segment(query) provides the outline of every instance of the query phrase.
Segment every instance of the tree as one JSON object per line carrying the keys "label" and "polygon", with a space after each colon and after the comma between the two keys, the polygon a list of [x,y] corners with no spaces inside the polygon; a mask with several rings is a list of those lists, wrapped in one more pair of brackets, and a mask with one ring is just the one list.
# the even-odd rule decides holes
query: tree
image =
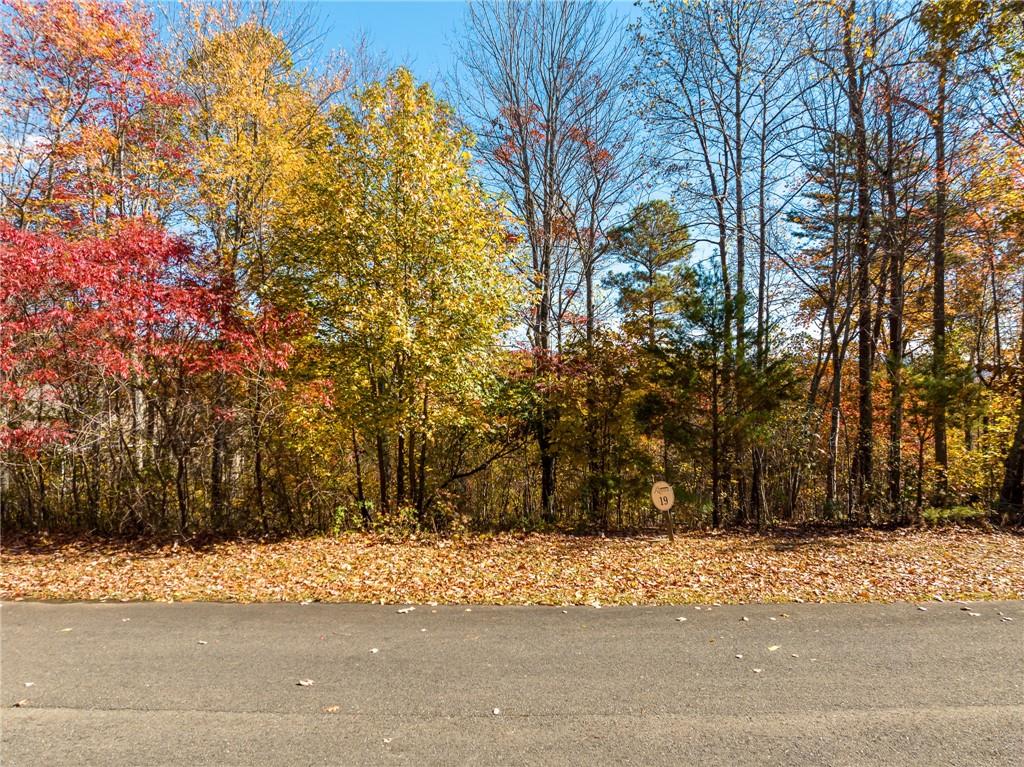
{"label": "tree", "polygon": [[[213,328],[212,308],[219,298],[188,245],[156,226],[127,221],[107,236],[69,240],[59,235],[24,232],[0,221],[0,270],[5,275],[0,292],[0,364],[5,422],[0,429],[0,446],[25,470],[35,470],[35,491],[22,499],[35,525],[47,526],[58,510],[47,494],[47,455],[53,459],[59,477],[66,460],[75,476],[87,458],[99,461],[99,447],[115,433],[114,446],[130,446],[129,465],[139,472],[145,469],[147,449],[130,427],[139,414],[133,410],[127,425],[122,407],[136,403],[131,394],[138,387],[146,394],[159,391],[164,383],[188,376],[193,391],[205,372],[234,369],[248,355],[240,338],[213,354],[207,339]],[[178,463],[179,532],[188,526],[188,515],[183,473],[188,450],[175,450]],[[88,488],[91,523],[99,524],[98,494],[100,477],[82,471],[95,486]],[[179,447],[186,431],[180,422],[168,428],[170,441]],[[75,512],[80,512],[77,482],[72,494]],[[157,408],[166,415],[170,400],[164,399]]]}
{"label": "tree", "polygon": [[157,216],[183,174],[179,158],[183,146],[176,128],[181,99],[170,86],[160,65],[156,39],[149,14],[127,3],[92,0],[48,0],[36,3],[25,0],[4,0],[0,36],[0,123],[4,138],[0,148],[0,212],[20,228],[55,226],[67,230],[96,232],[114,218],[144,215]]}
{"label": "tree", "polygon": [[[354,106],[334,110],[335,135],[325,147],[319,172],[301,187],[286,216],[303,258],[292,265],[306,292],[306,310],[315,318],[316,372],[333,379],[335,403],[344,417],[375,444],[380,508],[385,513],[412,505],[423,523],[435,489],[451,478],[437,475],[428,459],[443,430],[470,424],[485,430],[484,409],[496,386],[493,372],[498,339],[510,321],[515,287],[507,271],[509,242],[500,208],[470,174],[472,135],[457,126],[450,107],[436,99],[427,85],[417,85],[408,71],[400,68],[387,79],[356,94]],[[462,475],[468,467],[459,464],[453,471]]]}
{"label": "tree", "polygon": [[630,270],[609,275],[607,283],[619,291],[619,307],[624,319],[624,329],[652,349],[665,339],[672,327],[676,299],[684,291],[685,267],[693,248],[687,229],[681,221],[678,211],[665,201],[657,200],[635,206],[626,224],[609,231],[608,250],[621,260]]}
{"label": "tree", "polygon": [[[272,5],[241,6],[229,3],[222,7],[206,6],[186,9],[178,43],[182,87],[190,98],[184,127],[196,151],[193,156],[195,185],[189,188],[184,210],[200,241],[209,248],[216,272],[232,302],[218,307],[219,322],[224,329],[240,322],[272,322],[288,298],[279,294],[275,280],[281,268],[273,227],[274,215],[311,163],[310,150],[327,132],[324,108],[344,87],[346,71],[333,71],[318,78],[299,65],[288,43],[301,47],[306,30],[302,16],[273,28],[277,21]],[[236,419],[243,414],[253,427],[249,431],[256,443],[253,467],[257,507],[264,508],[260,426],[272,385],[264,374],[254,376],[244,392],[222,375],[216,380],[217,402],[213,412],[209,494],[215,525],[231,506],[231,483],[225,481],[237,435]],[[251,402],[251,408],[240,408],[243,396]]]}
{"label": "tree", "polygon": [[594,322],[593,280],[602,251],[598,246],[611,214],[636,179],[635,119],[621,90],[627,78],[629,62],[623,35],[603,4],[568,1],[505,3],[494,0],[469,5],[467,39],[460,56],[469,76],[473,100],[465,108],[480,138],[481,156],[491,182],[508,196],[508,202],[521,227],[519,233],[530,262],[526,279],[536,297],[526,319],[538,387],[538,416],[535,420],[541,479],[541,510],[545,522],[555,521],[556,451],[553,436],[558,414],[544,395],[546,383],[556,372],[556,356],[562,349],[562,330],[582,281],[585,292],[587,338],[592,339]]}
{"label": "tree", "polygon": [[934,97],[930,104],[916,104],[927,116],[933,132],[934,155],[933,251],[932,374],[935,380],[936,395],[933,410],[934,453],[938,471],[935,502],[939,505],[946,505],[948,486],[948,456],[946,420],[948,393],[945,379],[947,374],[946,327],[946,255],[947,207],[949,180],[947,149],[947,119],[953,90],[957,83],[956,61],[966,34],[980,19],[984,4],[981,0],[934,0],[925,4],[920,13],[920,23],[928,38],[930,45],[923,58],[935,77]]}

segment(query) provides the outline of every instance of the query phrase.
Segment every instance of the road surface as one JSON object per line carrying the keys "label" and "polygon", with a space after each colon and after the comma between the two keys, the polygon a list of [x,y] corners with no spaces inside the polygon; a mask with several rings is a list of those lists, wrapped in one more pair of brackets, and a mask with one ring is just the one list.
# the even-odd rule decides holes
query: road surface
{"label": "road surface", "polygon": [[3,766],[64,765],[612,765],[914,765],[1024,765],[1024,603],[932,603],[925,605],[781,605],[714,607],[466,607],[417,605],[411,612],[381,605],[77,604],[5,603],[0,608]]}

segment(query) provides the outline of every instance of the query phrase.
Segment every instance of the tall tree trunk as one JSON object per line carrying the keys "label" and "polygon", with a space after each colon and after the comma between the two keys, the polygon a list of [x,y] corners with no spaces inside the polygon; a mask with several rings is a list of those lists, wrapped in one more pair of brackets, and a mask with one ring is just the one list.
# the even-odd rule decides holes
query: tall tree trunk
{"label": "tall tree trunk", "polygon": [[715,510],[718,525],[722,522],[721,504],[724,499],[727,512],[731,511],[732,473],[730,450],[731,445],[726,444],[726,435],[722,435],[721,424],[722,416],[728,417],[733,411],[733,390],[735,379],[735,363],[733,337],[735,310],[727,256],[728,229],[723,201],[718,201],[719,253],[723,290],[723,353],[721,366],[716,362],[716,399],[714,421],[716,436],[714,440],[715,458],[718,469],[715,473],[718,491],[715,495],[717,506]]}
{"label": "tall tree trunk", "polygon": [[[763,100],[762,105],[759,151],[758,184],[758,271],[756,325],[756,368],[763,375],[767,367],[767,242],[766,193],[767,145],[766,104]],[[751,504],[758,526],[764,524],[767,514],[767,507],[764,488],[764,467],[766,451],[762,445],[757,445],[752,449]]]}
{"label": "tall tree trunk", "polygon": [[893,115],[891,109],[887,112],[887,162],[883,180],[885,199],[885,229],[889,263],[889,349],[888,372],[890,388],[888,464],[888,497],[890,508],[897,520],[904,521],[905,513],[902,496],[903,355],[903,313],[904,299],[903,248],[896,235],[898,205],[895,182],[895,156]]}
{"label": "tall tree trunk", "polygon": [[595,326],[593,288],[593,277],[594,265],[593,246],[584,260],[586,301],[586,351],[587,357],[586,404],[587,412],[586,421],[587,437],[585,450],[587,465],[588,501],[588,521],[593,522],[597,517],[600,504],[598,478],[598,445],[597,424],[594,414],[596,408],[594,390],[596,386],[593,364],[593,346]]}
{"label": "tall tree trunk", "polygon": [[857,210],[855,248],[857,267],[858,333],[858,423],[855,461],[856,501],[861,518],[866,520],[870,508],[873,473],[872,347],[872,320],[870,266],[870,247],[871,203],[869,180],[867,133],[863,108],[863,86],[861,69],[856,60],[853,28],[856,21],[856,2],[851,1],[844,19],[843,47],[846,72],[848,106],[854,133],[855,157],[855,176],[857,188]]}
{"label": "tall tree trunk", "polygon": [[[540,417],[537,430],[537,437],[541,474],[541,519],[548,524],[553,524],[555,520],[555,511],[554,507],[556,487],[555,458],[553,451],[553,430],[554,412],[549,403],[549,398],[545,390],[540,393]],[[538,315],[538,340],[535,352],[538,359],[537,370],[542,381],[550,372],[551,341],[550,337],[551,275],[551,250],[550,223],[545,219],[545,235],[542,260],[542,277],[543,283]]]}
{"label": "tall tree trunk", "polygon": [[746,304],[745,281],[745,255],[746,231],[743,174],[744,169],[743,146],[742,99],[741,83],[742,77],[742,65],[737,64],[734,77],[735,141],[735,193],[736,237],[736,349],[737,365],[742,366],[745,354],[745,314]]}
{"label": "tall tree trunk", "polygon": [[947,504],[948,479],[948,462],[945,390],[946,362],[945,269],[945,240],[947,196],[948,181],[946,167],[945,136],[946,88],[948,63],[944,56],[939,66],[935,112],[932,117],[935,146],[935,188],[933,254],[933,322],[932,333],[933,355],[933,377],[938,391],[933,407],[934,455],[937,467],[935,502],[939,507]]}

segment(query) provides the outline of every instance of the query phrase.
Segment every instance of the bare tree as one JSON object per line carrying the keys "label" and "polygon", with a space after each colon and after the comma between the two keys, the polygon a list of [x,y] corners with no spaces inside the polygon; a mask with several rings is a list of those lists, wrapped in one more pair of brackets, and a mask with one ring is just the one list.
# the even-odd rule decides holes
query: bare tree
{"label": "bare tree", "polygon": [[[462,89],[465,115],[478,135],[481,154],[490,182],[506,194],[530,259],[527,279],[537,296],[527,320],[527,332],[533,352],[535,372],[539,380],[553,374],[552,355],[561,348],[563,326],[581,281],[585,290],[586,338],[591,341],[594,328],[594,278],[602,251],[600,244],[604,229],[637,178],[635,122],[622,89],[630,69],[623,31],[602,3],[528,1],[515,4],[491,0],[469,4],[466,35],[459,57],[470,82]],[[556,460],[553,431],[558,414],[547,396],[541,393],[536,428],[541,474],[541,510],[545,521],[554,521]]]}
{"label": "bare tree", "polygon": [[[794,30],[785,23],[790,13],[782,3],[717,0],[710,2],[653,3],[647,7],[637,34],[644,60],[637,76],[641,111],[662,139],[662,168],[671,180],[679,179],[677,193],[697,241],[715,247],[724,301],[724,362],[722,374],[722,400],[726,414],[735,411],[737,378],[748,365],[748,258],[751,244],[756,247],[756,323],[754,331],[754,366],[763,371],[767,363],[769,268],[773,253],[772,234],[795,190],[783,181],[795,154],[797,106],[804,86],[797,80],[795,67],[799,51]],[[740,489],[738,499],[746,517],[761,520],[766,512],[762,480],[764,451],[752,444],[750,496],[744,491],[746,475],[741,471],[735,479]],[[721,471],[713,472],[726,490],[726,504],[732,506],[735,462],[746,449],[740,431],[734,429],[722,451]]]}

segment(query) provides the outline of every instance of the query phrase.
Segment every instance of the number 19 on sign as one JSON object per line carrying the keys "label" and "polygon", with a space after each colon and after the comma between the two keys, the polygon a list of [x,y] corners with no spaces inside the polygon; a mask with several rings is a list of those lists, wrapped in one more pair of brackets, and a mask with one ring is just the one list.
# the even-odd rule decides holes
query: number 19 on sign
{"label": "number 19 on sign", "polygon": [[674,493],[672,488],[667,482],[659,481],[654,484],[651,491],[652,502],[656,509],[662,510],[670,540],[674,540],[673,522],[670,510],[674,503]]}

